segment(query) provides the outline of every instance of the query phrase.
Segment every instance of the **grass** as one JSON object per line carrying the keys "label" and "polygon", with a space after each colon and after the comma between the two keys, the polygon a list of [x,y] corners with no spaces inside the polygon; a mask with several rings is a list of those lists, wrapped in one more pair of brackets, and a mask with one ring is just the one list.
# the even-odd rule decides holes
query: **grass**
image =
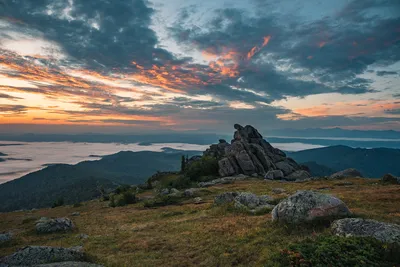
{"label": "grass", "polygon": [[[255,179],[207,188],[201,196],[205,203],[195,205],[190,199],[184,200],[177,205],[171,205],[149,208],[144,207],[142,202],[122,207],[109,208],[108,203],[96,200],[83,203],[80,207],[67,206],[30,211],[24,211],[0,214],[0,232],[12,230],[16,238],[14,242],[0,250],[0,257],[15,252],[18,248],[28,245],[43,245],[68,247],[82,245],[91,260],[108,266],[264,266],[281,250],[293,243],[301,242],[308,237],[328,234],[329,229],[317,227],[291,229],[272,223],[270,214],[251,216],[247,214],[231,212],[212,205],[214,196],[222,192],[231,191],[249,191],[259,195],[264,194],[270,195],[279,200],[297,191],[321,188],[330,188],[321,192],[338,196],[359,216],[400,224],[400,214],[397,209],[400,205],[400,186],[378,184],[376,180],[360,179],[345,179],[354,185],[346,186],[337,186],[335,181],[313,181],[301,183],[288,183],[276,181],[264,181]],[[60,234],[38,235],[33,231],[35,218],[48,217],[70,217],[78,227],[74,232]],[[284,188],[287,192],[280,194],[272,194],[272,188]],[[147,191],[137,197],[151,198],[154,191]],[[81,240],[76,236],[81,233],[90,235],[87,240]],[[69,216],[74,212],[80,212],[81,216],[73,217]]]}

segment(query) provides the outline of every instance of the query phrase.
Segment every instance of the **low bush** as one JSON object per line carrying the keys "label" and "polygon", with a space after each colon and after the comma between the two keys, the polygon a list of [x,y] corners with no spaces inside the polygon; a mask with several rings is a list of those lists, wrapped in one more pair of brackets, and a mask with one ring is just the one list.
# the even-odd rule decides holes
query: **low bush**
{"label": "low bush", "polygon": [[286,266],[300,267],[344,266],[396,266],[400,259],[400,251],[398,246],[384,244],[377,240],[372,238],[356,237],[343,237],[323,235],[313,239],[309,238],[304,240],[299,243],[293,244],[287,248],[280,251],[280,253],[275,255],[272,259],[266,266]]}
{"label": "low bush", "polygon": [[117,195],[118,194],[114,194],[110,195],[110,201],[109,206],[112,207],[124,206],[130,204],[135,204],[137,201],[136,195],[131,191],[126,191],[122,193]]}
{"label": "low bush", "polygon": [[189,177],[191,181],[200,181],[202,177],[207,176],[218,176],[218,161],[216,158],[212,157],[203,156],[202,158],[196,161],[195,161],[186,167],[185,172],[185,176]]}
{"label": "low bush", "polygon": [[57,207],[65,205],[64,204],[64,200],[63,198],[59,198],[53,203],[52,208],[53,208]]}
{"label": "low bush", "polygon": [[184,199],[184,198],[180,196],[176,196],[166,195],[164,196],[160,196],[153,199],[147,200],[145,201],[143,205],[148,208],[164,206],[171,205],[176,205],[181,203]]}

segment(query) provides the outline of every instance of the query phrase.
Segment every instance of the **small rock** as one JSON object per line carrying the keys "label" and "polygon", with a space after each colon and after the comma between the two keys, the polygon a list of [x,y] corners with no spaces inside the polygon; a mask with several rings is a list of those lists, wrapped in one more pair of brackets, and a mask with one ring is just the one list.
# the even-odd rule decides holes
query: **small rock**
{"label": "small rock", "polygon": [[5,243],[11,241],[13,237],[13,234],[10,232],[3,232],[5,233],[0,233],[0,245]]}
{"label": "small rock", "polygon": [[84,240],[88,239],[89,237],[89,235],[85,234],[79,234],[78,233],[77,238]]}
{"label": "small rock", "polygon": [[384,183],[395,184],[400,184],[400,177],[395,177],[394,175],[390,174],[386,174],[382,177],[381,181]]}
{"label": "small rock", "polygon": [[344,171],[337,172],[333,174],[328,178],[332,179],[351,178],[359,177],[363,177],[361,173],[357,170],[353,168],[349,168],[351,169],[342,170]]}
{"label": "small rock", "polygon": [[161,195],[168,195],[170,192],[171,191],[167,188],[163,188],[165,189],[161,189],[160,194]]}
{"label": "small rock", "polygon": [[185,197],[192,197],[200,190],[197,188],[189,188],[191,189],[186,189],[183,194],[184,194]]}
{"label": "small rock", "polygon": [[311,176],[307,171],[303,170],[297,170],[290,174],[284,178],[290,181],[299,180],[304,180],[310,178]]}
{"label": "small rock", "polygon": [[238,194],[237,192],[226,192],[216,196],[214,200],[214,203],[217,205],[221,205],[233,202],[235,198]]}
{"label": "small rock", "polygon": [[27,246],[18,251],[11,255],[5,257],[0,260],[0,262],[6,265],[17,266],[28,266],[58,262],[75,261],[80,261],[84,260],[84,253],[80,250],[72,248],[51,247],[43,246]]}
{"label": "small rock", "polygon": [[181,192],[175,188],[171,188],[169,192],[171,194],[176,194]]}
{"label": "small rock", "polygon": [[266,179],[273,180],[278,180],[283,178],[284,176],[283,172],[281,171],[283,170],[271,170],[267,172],[264,178]]}
{"label": "small rock", "polygon": [[273,188],[272,191],[274,194],[281,194],[285,192],[286,192],[286,190],[282,188]]}
{"label": "small rock", "polygon": [[341,217],[350,215],[351,213],[347,206],[341,200],[336,197],[311,191],[299,191],[276,205],[272,212],[272,220],[275,221],[287,223],[297,223],[308,222],[329,217]]}
{"label": "small rock", "polygon": [[72,221],[68,218],[61,218],[51,219],[43,217],[41,219],[36,222],[36,229],[37,233],[48,233],[59,232],[70,231],[74,229],[75,227]]}
{"label": "small rock", "polygon": [[199,204],[203,202],[202,198],[198,197],[196,197],[195,199],[194,197],[194,202],[195,204]]}
{"label": "small rock", "polygon": [[70,215],[73,216],[80,216],[80,212],[74,212]]}
{"label": "small rock", "polygon": [[237,202],[249,208],[249,209],[253,209],[260,205],[260,201],[258,196],[252,193],[246,192],[241,192],[243,193],[239,193],[235,198],[235,202]]}
{"label": "small rock", "polygon": [[399,225],[380,222],[375,220],[355,218],[346,218],[344,219],[337,220],[332,223],[331,228],[333,233],[340,236],[344,236],[348,237],[351,236],[372,237],[383,242],[388,243],[396,243],[400,244],[400,227]]}

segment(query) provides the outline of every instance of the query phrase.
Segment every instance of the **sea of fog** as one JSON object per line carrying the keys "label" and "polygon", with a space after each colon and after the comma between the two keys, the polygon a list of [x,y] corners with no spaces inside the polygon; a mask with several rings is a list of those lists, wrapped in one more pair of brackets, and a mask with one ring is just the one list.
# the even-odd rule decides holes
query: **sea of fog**
{"label": "sea of fog", "polygon": [[[182,150],[203,151],[210,145],[202,145],[179,143],[158,143],[145,145],[141,145],[137,143],[130,144],[112,143],[84,143],[62,142],[20,142],[0,141],[0,152],[7,155],[0,157],[6,161],[0,162],[0,183],[15,179],[31,172],[39,170],[43,168],[48,164],[62,163],[71,164],[75,164],[82,161],[91,160],[98,160],[101,156],[113,154],[122,151],[148,151],[161,152],[165,147]],[[272,143],[273,146],[286,151],[296,151],[314,148],[318,148],[323,146],[300,143]]]}

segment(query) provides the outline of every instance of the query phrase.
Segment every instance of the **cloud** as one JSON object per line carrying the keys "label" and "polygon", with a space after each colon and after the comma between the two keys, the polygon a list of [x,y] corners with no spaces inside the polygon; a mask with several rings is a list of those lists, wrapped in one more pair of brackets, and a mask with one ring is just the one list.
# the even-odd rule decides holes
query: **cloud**
{"label": "cloud", "polygon": [[397,114],[395,115],[400,114],[400,108],[396,109],[389,109],[385,110],[385,113],[390,114]]}
{"label": "cloud", "polygon": [[379,76],[395,75],[399,74],[398,73],[394,71],[378,71],[375,73]]}

